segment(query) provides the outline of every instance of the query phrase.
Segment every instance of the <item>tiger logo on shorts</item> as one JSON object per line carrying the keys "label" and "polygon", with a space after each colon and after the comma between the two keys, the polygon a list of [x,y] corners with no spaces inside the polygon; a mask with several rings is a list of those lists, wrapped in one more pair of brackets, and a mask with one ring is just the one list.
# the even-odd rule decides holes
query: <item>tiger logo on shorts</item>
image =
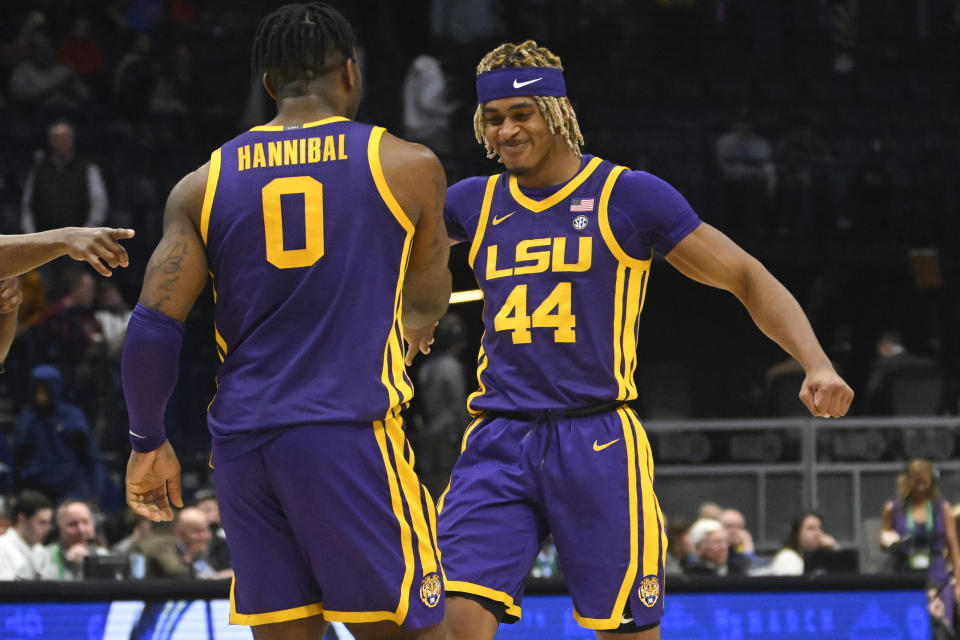
{"label": "tiger logo on shorts", "polygon": [[425,605],[431,608],[435,607],[439,603],[442,590],[442,584],[439,576],[436,572],[432,572],[423,577],[420,589],[420,596]]}
{"label": "tiger logo on shorts", "polygon": [[644,577],[638,590],[638,594],[642,602],[648,607],[653,607],[657,602],[659,598],[660,592],[659,582],[656,576],[650,576]]}

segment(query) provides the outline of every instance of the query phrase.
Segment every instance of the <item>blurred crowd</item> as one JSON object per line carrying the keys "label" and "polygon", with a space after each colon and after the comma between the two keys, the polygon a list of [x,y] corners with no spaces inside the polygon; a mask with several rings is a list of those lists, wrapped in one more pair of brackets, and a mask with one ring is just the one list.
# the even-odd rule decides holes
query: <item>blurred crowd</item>
{"label": "blurred crowd", "polygon": [[[585,150],[662,176],[680,188],[703,218],[718,225],[770,266],[798,296],[837,366],[858,392],[854,414],[956,414],[960,343],[953,328],[960,317],[955,246],[960,218],[960,192],[952,175],[960,155],[960,1],[939,0],[908,2],[692,0],[434,1],[388,2],[334,2],[359,29],[367,90],[360,117],[430,146],[444,162],[449,180],[498,170],[472,138],[474,66],[484,52],[502,40],[536,39],[562,54],[574,106],[589,133]],[[264,3],[185,0],[5,0],[0,43],[0,234],[104,224],[137,229],[130,265],[105,281],[64,258],[24,276],[18,336],[0,382],[0,491],[9,528],[0,540],[0,579],[75,579],[82,576],[223,577],[230,568],[209,479],[205,409],[213,393],[216,362],[212,325],[212,295],[203,296],[188,321],[179,382],[167,415],[167,432],[181,456],[189,506],[168,527],[129,517],[123,510],[121,470],[128,449],[119,365],[125,329],[151,249],[159,237],[164,196],[180,176],[203,163],[211,150],[243,129],[271,118],[270,106],[248,68],[249,44]],[[652,291],[641,329],[640,414],[646,418],[799,414],[797,365],[723,324],[728,314],[706,327],[703,320],[716,299],[680,288],[670,301]],[[695,575],[794,575],[845,562],[817,513],[798,514],[781,550],[757,550],[739,511],[707,507],[693,521],[670,517],[670,571]],[[480,333],[479,309],[468,306],[440,322],[434,354],[416,364],[417,397],[407,416],[420,470],[432,491],[442,488],[457,451]],[[883,540],[891,570],[930,571],[932,595],[950,626],[955,595],[948,576],[956,567],[956,519],[938,494],[932,468],[913,469],[884,514]],[[663,331],[695,336],[678,347],[643,337]],[[454,267],[455,289],[475,288],[461,255]],[[534,570],[542,577],[556,573],[548,546]]]}

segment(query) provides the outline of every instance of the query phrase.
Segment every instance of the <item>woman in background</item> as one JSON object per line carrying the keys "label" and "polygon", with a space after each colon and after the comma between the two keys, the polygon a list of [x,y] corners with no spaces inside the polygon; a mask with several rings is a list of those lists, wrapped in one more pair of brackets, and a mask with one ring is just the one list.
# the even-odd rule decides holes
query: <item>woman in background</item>
{"label": "woman in background", "polygon": [[821,549],[837,550],[839,547],[835,539],[824,531],[821,516],[814,512],[806,512],[793,521],[783,547],[774,556],[769,565],[751,575],[770,575],[779,576],[800,575],[804,574],[804,554]]}
{"label": "woman in background", "polygon": [[955,603],[960,599],[960,583],[951,585],[947,559],[954,575],[960,571],[960,549],[958,545],[956,524],[953,518],[950,504],[941,497],[936,482],[937,478],[931,461],[914,458],[897,478],[897,497],[884,505],[880,538],[881,547],[892,551],[895,572],[926,572],[929,583],[939,590],[945,606],[945,616],[950,626],[953,625]]}

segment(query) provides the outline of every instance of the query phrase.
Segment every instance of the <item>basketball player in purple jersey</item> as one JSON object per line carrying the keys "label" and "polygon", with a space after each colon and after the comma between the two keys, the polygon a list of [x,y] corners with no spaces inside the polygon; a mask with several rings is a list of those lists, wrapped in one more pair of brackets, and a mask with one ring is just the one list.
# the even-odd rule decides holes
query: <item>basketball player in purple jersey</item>
{"label": "basketball player in purple jersey", "polygon": [[278,117],[223,144],[206,164],[174,186],[166,205],[163,237],[149,262],[140,301],[130,321],[123,356],[123,382],[130,415],[131,454],[127,468],[126,501],[137,513],[167,521],[182,503],[178,460],[164,433],[162,412],[176,381],[183,322],[211,273],[216,310],[214,331],[222,362],[217,375],[218,391],[208,410],[215,484],[235,574],[231,592],[231,623],[251,625],[256,639],[321,639],[327,620],[344,622],[357,638],[439,638],[444,601],[432,499],[417,479],[398,413],[413,395],[404,365],[402,338],[426,352],[435,321],[445,312],[450,292],[449,243],[441,217],[446,183],[441,165],[429,149],[392,137],[381,128],[352,122],[362,95],[356,43],[350,24],[327,4],[307,3],[280,7],[259,23],[252,66],[278,105]]}
{"label": "basketball player in purple jersey", "polygon": [[446,619],[456,640],[492,640],[499,622],[519,619],[524,580],[545,537],[551,532],[573,601],[575,620],[604,639],[657,639],[663,613],[665,536],[663,519],[653,488],[653,455],[640,421],[626,403],[638,396],[634,381],[638,325],[654,248],[689,278],[733,292],[746,306],[758,326],[803,365],[806,375],[799,395],[814,416],[843,416],[854,393],[834,371],[796,300],[763,266],[715,228],[701,222],[681,195],[663,180],[581,153],[582,137],[566,93],[560,59],[531,41],[496,47],[478,65],[476,136],[507,167],[504,174],[466,179],[449,188],[444,214],[451,239],[470,243],[469,260],[484,295],[484,335],[478,361],[479,388],[467,401],[474,419],[464,434],[461,454],[440,504],[438,528],[448,595]]}

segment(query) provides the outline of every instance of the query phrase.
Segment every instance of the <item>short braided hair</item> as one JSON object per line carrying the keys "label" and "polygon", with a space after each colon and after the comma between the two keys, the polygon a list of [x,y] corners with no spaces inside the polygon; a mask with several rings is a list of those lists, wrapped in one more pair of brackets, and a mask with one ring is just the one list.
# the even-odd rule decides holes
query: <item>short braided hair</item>
{"label": "short braided hair", "polygon": [[252,55],[252,72],[257,77],[265,72],[270,75],[275,85],[294,85],[304,94],[307,84],[347,59],[356,59],[357,41],[351,25],[336,9],[323,2],[309,2],[282,6],[260,20],[254,40]]}
{"label": "short braided hair", "polygon": [[[545,47],[540,47],[534,40],[527,40],[519,44],[504,43],[489,52],[478,64],[476,75],[498,69],[520,67],[541,67],[563,69],[561,59]],[[567,100],[552,96],[534,96],[535,101],[552,134],[562,130],[566,141],[578,157],[581,156],[581,147],[584,142],[575,113]],[[488,158],[495,158],[496,154],[484,135],[483,104],[479,104],[474,115],[474,128],[477,141],[485,145]]]}

